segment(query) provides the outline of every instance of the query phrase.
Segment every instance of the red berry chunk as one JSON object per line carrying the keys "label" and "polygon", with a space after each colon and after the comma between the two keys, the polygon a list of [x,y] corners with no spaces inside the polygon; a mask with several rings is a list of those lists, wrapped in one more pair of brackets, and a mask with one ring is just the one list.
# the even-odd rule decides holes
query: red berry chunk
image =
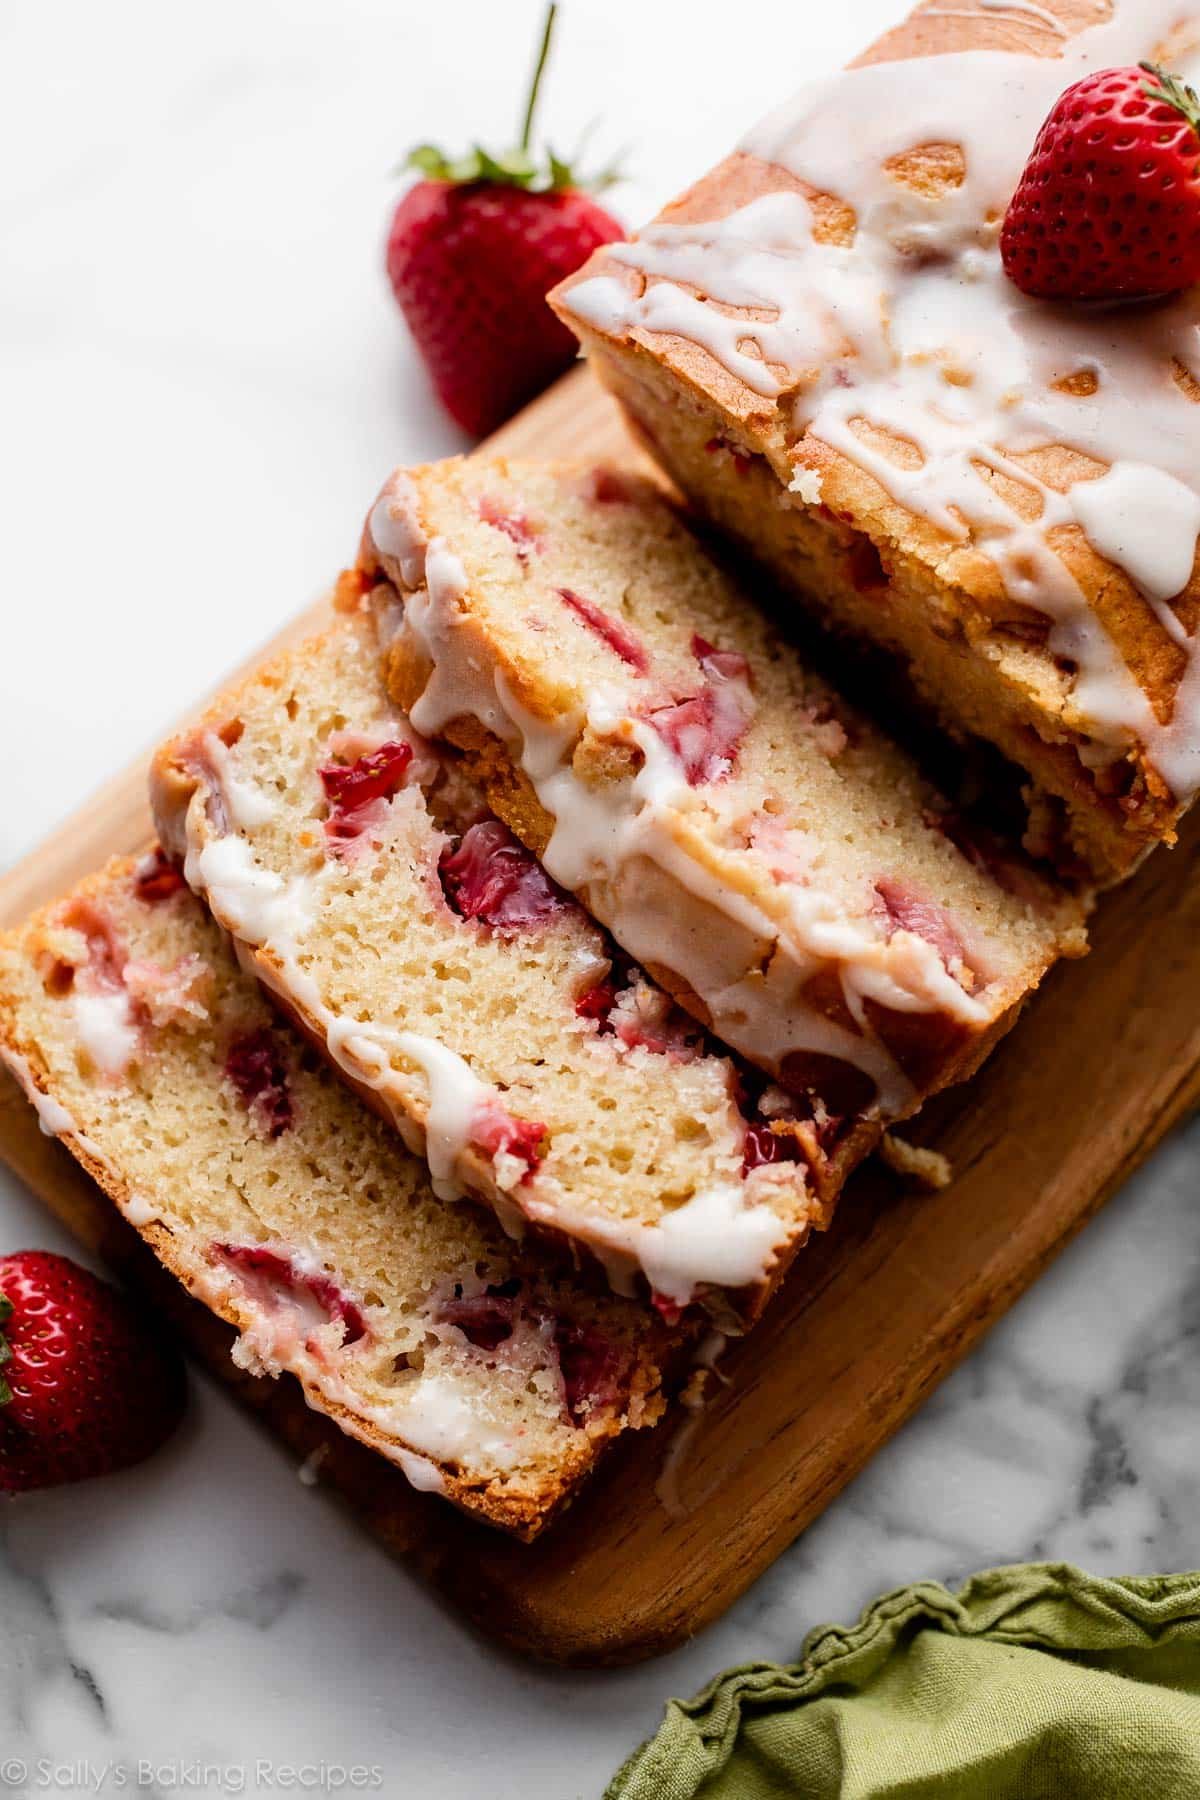
{"label": "red berry chunk", "polygon": [[747,1126],[744,1143],[743,1170],[745,1174],[760,1166],[799,1161],[802,1155],[801,1147],[793,1137],[776,1133],[766,1123],[752,1123]]}
{"label": "red berry chunk", "polygon": [[102,991],[117,992],[124,988],[123,976],[128,957],[125,947],[108,916],[94,903],[85,900],[72,903],[63,916],[63,923],[83,934],[87,943],[87,969],[93,987]]}
{"label": "red berry chunk", "polygon": [[939,953],[948,970],[956,963],[969,965],[966,948],[952,918],[942,907],[892,880],[883,879],[875,883],[875,891],[890,934],[901,930],[910,932],[931,944]]}
{"label": "red berry chunk", "polygon": [[507,510],[488,495],[481,500],[478,508],[479,516],[484,522],[508,537],[515,547],[519,558],[522,562],[527,562],[531,554],[540,553],[542,547],[540,538],[530,524],[526,515],[521,512]]}
{"label": "red berry chunk", "polygon": [[743,475],[749,471],[753,463],[753,456],[741,450],[728,440],[720,436],[715,436],[705,443],[705,451],[712,456],[724,452],[730,456],[738,473]]}
{"label": "red berry chunk", "polygon": [[443,889],[450,906],[464,919],[475,919],[500,931],[516,931],[542,924],[574,904],[554,886],[530,852],[517,842],[498,820],[487,820],[469,827],[455,850],[444,852],[438,867]]}
{"label": "red berry chunk", "polygon": [[617,470],[602,466],[592,472],[590,482],[590,498],[597,504],[605,505],[631,503],[636,496],[626,480]]}
{"label": "red berry chunk", "polygon": [[287,1066],[279,1041],[269,1027],[264,1026],[236,1036],[231,1043],[225,1059],[225,1073],[235,1088],[244,1106],[255,1113],[269,1138],[276,1139],[294,1123],[294,1112],[288,1084]]}
{"label": "red berry chunk", "polygon": [[512,1336],[515,1327],[520,1281],[515,1279],[499,1285],[489,1285],[482,1293],[465,1296],[458,1287],[453,1296],[442,1301],[438,1309],[439,1319],[458,1328],[473,1346],[491,1352]]}
{"label": "red berry chunk", "polygon": [[356,839],[376,819],[371,809],[392,798],[403,785],[413,754],[412,745],[404,741],[387,743],[349,765],[333,764],[320,768],[318,773],[331,808],[325,827],[326,835],[335,846]]}
{"label": "red berry chunk", "polygon": [[266,1246],[222,1243],[213,1246],[215,1253],[232,1266],[267,1287],[289,1295],[302,1293],[308,1295],[330,1320],[340,1320],[345,1328],[344,1345],[358,1343],[369,1335],[370,1329],[363,1311],[355,1300],[343,1292],[333,1278],[323,1271],[310,1271],[298,1266],[287,1254]]}
{"label": "red berry chunk", "polygon": [[554,1339],[562,1374],[565,1406],[572,1423],[580,1427],[591,1417],[616,1406],[623,1398],[629,1365],[627,1351],[605,1338],[595,1327],[559,1318],[555,1323]]}
{"label": "red berry chunk", "polygon": [[644,674],[650,665],[646,650],[634,633],[591,600],[568,588],[559,588],[557,591],[564,604],[622,660],[639,674]]}
{"label": "red berry chunk", "polygon": [[730,773],[749,720],[751,707],[749,663],[740,653],[720,650],[698,636],[693,636],[691,650],[707,680],[699,693],[650,712],[650,722],[681,762],[689,785],[720,781]]}
{"label": "red berry chunk", "polygon": [[529,1175],[534,1172],[544,1159],[543,1144],[547,1136],[547,1128],[544,1123],[516,1118],[499,1101],[491,1100],[482,1107],[471,1123],[471,1142],[493,1158],[505,1153],[527,1163]]}
{"label": "red berry chunk", "polygon": [[740,681],[749,685],[751,677],[749,661],[739,652],[719,649],[698,634],[694,634],[691,641],[691,650],[705,675],[713,680]]}
{"label": "red berry chunk", "polygon": [[677,1324],[683,1315],[684,1307],[677,1301],[654,1289],[651,1294],[651,1303],[654,1309],[668,1326],[673,1326]]}
{"label": "red berry chunk", "polygon": [[578,998],[575,1004],[575,1012],[577,1016],[594,1020],[602,1023],[607,1021],[616,1001],[617,996],[615,985],[611,980],[606,979],[597,983]]}
{"label": "red berry chunk", "polygon": [[139,899],[148,904],[158,903],[171,897],[185,887],[184,879],[176,865],[169,860],[161,848],[156,848],[152,855],[139,868],[135,877],[135,891]]}

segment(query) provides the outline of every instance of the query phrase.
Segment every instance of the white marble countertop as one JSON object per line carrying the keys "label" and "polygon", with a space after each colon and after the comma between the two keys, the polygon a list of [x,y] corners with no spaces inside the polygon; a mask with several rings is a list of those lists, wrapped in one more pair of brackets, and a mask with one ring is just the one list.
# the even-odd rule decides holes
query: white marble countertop
{"label": "white marble countertop", "polygon": [[[505,136],[537,27],[538,0],[429,7],[402,0],[223,0],[188,9],[146,0],[42,0],[0,12],[0,572],[6,649],[0,661],[0,863],[13,860],[324,584],[351,550],[366,501],[391,462],[459,448],[430,398],[378,270],[394,162],[413,141]],[[288,1791],[329,1792],[339,1764],[376,1770],[375,1791],[440,1800],[591,1800],[665,1700],[735,1660],[792,1656],[812,1623],[851,1616],[878,1591],[924,1575],[951,1579],[996,1561],[1063,1556],[1115,1574],[1193,1566],[1200,1491],[1194,1424],[1200,1402],[1200,1128],[1170,1145],[828,1513],[719,1625],[675,1657],[624,1674],[555,1674],[516,1664],[467,1631],[199,1378],[188,1425],[157,1459],[126,1476],[0,1506],[0,1792],[285,1792],[286,1764],[310,1764]],[[743,0],[732,16],[685,0],[567,0],[545,122],[563,144],[601,113],[600,145],[629,142],[638,177],[615,201],[634,220],[709,163],[785,88],[836,64],[902,10],[901,0],[861,0],[839,9]],[[69,1245],[14,1181],[0,1178],[0,1248]]]}

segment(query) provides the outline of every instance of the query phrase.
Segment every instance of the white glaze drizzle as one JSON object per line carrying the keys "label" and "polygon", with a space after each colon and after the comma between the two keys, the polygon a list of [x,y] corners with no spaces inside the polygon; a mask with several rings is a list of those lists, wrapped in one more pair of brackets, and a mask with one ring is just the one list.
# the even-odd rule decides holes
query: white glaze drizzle
{"label": "white glaze drizzle", "polygon": [[96,1068],[112,1078],[123,1075],[138,1048],[138,1032],[134,1017],[131,997],[126,991],[81,990],[70,995],[68,1007],[79,1042]]}
{"label": "white glaze drizzle", "polygon": [[[658,732],[633,714],[628,697],[612,685],[594,690],[580,710],[549,721],[536,718],[518,702],[502,671],[481,663],[464,634],[463,581],[430,581],[406,597],[404,620],[393,627],[395,641],[407,635],[431,673],[410,714],[417,731],[434,737],[455,717],[474,716],[506,744],[554,825],[542,862],[552,877],[571,892],[587,888],[589,907],[634,958],[671,969],[705,1001],[716,1035],[759,1064],[778,1071],[789,1053],[803,1051],[836,1057],[871,1076],[882,1116],[899,1116],[915,1099],[913,1086],[869,1027],[865,1007],[870,1000],[899,1011],[944,1011],[969,1026],[985,1026],[993,1012],[985,996],[968,994],[947,970],[935,946],[908,930],[887,935],[851,918],[819,887],[789,888],[781,919],[771,917],[708,870],[681,841],[679,824],[697,805],[696,793]],[[586,782],[575,772],[573,754],[585,727],[593,736],[633,745],[641,752],[641,767],[625,781]],[[803,989],[816,968],[836,962],[846,1000],[862,1034],[834,1023],[804,998]],[[678,903],[669,910],[648,904],[640,871],[649,863],[672,882]],[[413,513],[403,533],[410,570],[418,568],[419,519]],[[403,476],[386,485],[393,523],[411,485]],[[403,568],[376,544],[394,580],[403,581]],[[726,923],[720,934],[706,927],[715,909]]]}
{"label": "white glaze drizzle", "polygon": [[[55,1097],[41,1090],[36,1083],[29,1062],[25,1056],[8,1046],[0,1044],[0,1060],[11,1072],[35,1110],[41,1131],[47,1136],[71,1139],[71,1144],[98,1166],[116,1183],[117,1171],[96,1142],[81,1129],[73,1114]],[[135,1217],[147,1204],[138,1196],[131,1194],[122,1209],[133,1223],[148,1223],[153,1214],[146,1218]]]}
{"label": "white glaze drizzle", "polygon": [[[456,1200],[464,1195],[463,1161],[479,1113],[504,1096],[477,1076],[463,1058],[437,1039],[334,1013],[325,1003],[316,980],[302,967],[300,945],[318,911],[321,871],[288,880],[259,862],[249,841],[232,833],[217,837],[200,788],[190,801],[183,826],[164,811],[158,822],[163,839],[184,855],[184,876],[235,940],[235,949],[247,970],[304,1011],[321,1032],[331,1058],[341,1070],[382,1095],[409,1149],[425,1154],[434,1191],[441,1199]],[[574,1209],[560,1183],[539,1173],[531,1182],[524,1162],[501,1154],[492,1163],[496,1187],[490,1199],[508,1236],[521,1236],[527,1218],[564,1231],[590,1245],[618,1293],[632,1294],[638,1270],[659,1291],[683,1306],[704,1286],[734,1288],[763,1281],[794,1231],[794,1203],[780,1213],[763,1202],[776,1181],[794,1190],[796,1175],[792,1166],[758,1169],[742,1185],[719,1184],[699,1192],[661,1223],[610,1220],[593,1210]],[[428,576],[430,603],[422,615],[439,657],[422,717],[432,716],[431,693],[458,647],[457,634],[438,623],[455,614],[468,582],[461,562],[440,539],[425,546],[412,513],[416,496],[405,476],[393,477],[372,513],[371,531],[386,498],[388,542],[403,547],[404,566]],[[396,1056],[417,1066],[425,1080],[428,1103],[422,1132],[408,1115],[409,1081],[392,1066]],[[678,770],[652,737],[643,785],[679,792]],[[855,1045],[856,1038],[829,1025],[821,1043]],[[499,724],[506,716],[498,700],[490,715]],[[253,948],[269,953],[265,964],[248,955]],[[487,679],[481,665],[473,666],[473,682]],[[880,1058],[880,1074],[887,1079],[891,1064]],[[410,723],[418,734],[423,730],[414,710]],[[519,1190],[519,1202],[502,1190]],[[444,704],[455,704],[442,687]]]}
{"label": "white glaze drizzle", "polygon": [[[187,827],[194,844],[184,864],[190,885],[207,898],[216,918],[244,944],[267,949],[281,969],[249,966],[291,1003],[300,1005],[321,1030],[331,1058],[347,1074],[400,1103],[392,1115],[412,1148],[425,1150],[434,1192],[450,1201],[463,1195],[462,1159],[481,1108],[503,1096],[475,1075],[465,1060],[436,1039],[334,1014],[325,1004],[315,981],[300,965],[296,930],[302,932],[312,909],[302,881],[289,882],[258,865],[245,839],[205,839],[204,812],[193,802]],[[754,1199],[779,1172],[769,1168],[755,1172],[747,1184],[703,1190],[660,1224],[612,1221],[593,1211],[574,1211],[558,1184],[523,1182],[524,1165],[512,1171],[522,1190],[519,1210],[528,1218],[557,1227],[589,1243],[619,1292],[632,1292],[631,1272],[639,1268],[657,1290],[685,1305],[702,1284],[734,1288],[762,1281],[795,1228],[789,1219]],[[391,1064],[395,1054],[416,1065],[425,1077],[428,1095],[423,1144],[410,1142],[414,1125],[401,1108],[407,1101],[407,1084]],[[512,1205],[502,1222],[513,1235]]]}
{"label": "white glaze drizzle", "polygon": [[556,1225],[588,1241],[590,1249],[605,1269],[613,1291],[631,1298],[636,1292],[633,1272],[640,1269],[656,1293],[683,1307],[690,1303],[701,1288],[735,1289],[763,1284],[784,1248],[795,1238],[795,1223],[789,1207],[778,1213],[764,1201],[777,1170],[753,1171],[746,1183],[717,1185],[701,1191],[657,1220],[609,1219],[573,1210],[568,1200],[560,1196],[551,1207],[536,1198],[525,1207],[530,1220]]}
{"label": "white glaze drizzle", "polygon": [[454,1180],[462,1157],[471,1139],[472,1125],[489,1099],[496,1096],[496,1088],[480,1080],[461,1056],[436,1039],[408,1031],[395,1034],[392,1047],[422,1070],[428,1083],[429,1099],[425,1125],[427,1158],[435,1191],[444,1197],[461,1192]]}
{"label": "white glaze drizzle", "polygon": [[0,1058],[16,1079],[36,1111],[41,1131],[46,1136],[57,1137],[69,1134],[79,1138],[80,1133],[72,1114],[53,1096],[40,1089],[35,1082],[27,1059],[19,1053],[0,1045]]}
{"label": "white glaze drizzle", "polygon": [[511,1469],[520,1459],[522,1449],[515,1436],[501,1431],[481,1414],[461,1388],[440,1372],[418,1376],[396,1400],[385,1405],[366,1407],[359,1401],[360,1410],[387,1431],[401,1435],[414,1450],[440,1462],[461,1463],[469,1457],[501,1471]]}
{"label": "white glaze drizzle", "polygon": [[229,821],[235,829],[250,830],[269,822],[277,815],[277,804],[259,784],[244,779],[236,774],[229,750],[218,734],[209,731],[202,740],[204,752],[221,791]]}
{"label": "white glaze drizzle", "polygon": [[[909,510],[992,557],[1011,595],[1051,618],[1050,650],[1077,668],[1063,722],[1090,737],[1093,761],[1140,742],[1179,800],[1200,788],[1200,653],[1164,603],[1184,587],[1195,556],[1200,485],[1200,416],[1172,373],[1200,369],[1199,302],[1194,291],[1154,310],[1070,312],[1024,298],[1002,274],[997,229],[1042,122],[1065,87],[1090,71],[1148,56],[1189,14],[1178,0],[1118,0],[1112,16],[1066,41],[1052,58],[978,50],[867,65],[809,87],[751,134],[743,147],[852,206],[859,222],[850,247],[816,242],[811,207],[798,192],[770,193],[716,223],[658,224],[609,254],[653,279],[638,296],[617,276],[593,277],[572,289],[569,306],[584,321],[606,332],[668,332],[694,341],[755,392],[772,399],[791,389],[790,424],[857,463]],[[1162,723],[1051,541],[1055,528],[1082,526],[1100,553],[1118,559],[1190,659],[1169,723]],[[898,184],[884,166],[916,145],[959,143],[966,177],[933,200]],[[1117,472],[1098,496],[1087,491],[1094,469],[1062,493],[1035,478],[1018,458],[1046,445],[1064,445]],[[864,420],[916,445],[920,467],[899,467],[854,430]],[[1017,480],[1041,510],[1032,522],[1022,517],[981,471]],[[1091,398],[1060,390],[1055,384],[1084,370],[1098,383]],[[1047,26],[1054,17],[1041,8],[995,2],[985,9],[1025,13]],[[758,313],[728,316],[709,300]]]}
{"label": "white glaze drizzle", "polygon": [[430,1459],[398,1447],[393,1453],[394,1460],[413,1488],[424,1493],[444,1493],[446,1485],[443,1473]]}
{"label": "white glaze drizzle", "polygon": [[[206,1304],[227,1317],[231,1305],[238,1319],[239,1336],[231,1351],[233,1362],[252,1373],[276,1376],[286,1371],[300,1379],[308,1406],[320,1412],[339,1408],[339,1425],[378,1448],[422,1492],[444,1492],[444,1477],[433,1459],[451,1460],[475,1472],[505,1471],[517,1461],[518,1447],[513,1438],[496,1429],[444,1373],[416,1375],[396,1401],[374,1402],[350,1383],[327,1352],[315,1353],[314,1332],[330,1322],[323,1315],[306,1318],[295,1305],[265,1306],[231,1269],[205,1264],[190,1272],[189,1288]],[[404,1442],[380,1442],[360,1429],[365,1422]]]}
{"label": "white glaze drizzle", "polygon": [[210,838],[202,809],[193,799],[188,811],[185,874],[190,886],[205,898],[217,918],[245,946],[264,949],[281,967],[272,970],[255,963],[253,969],[285,998],[301,1007],[320,1030],[332,1059],[342,1070],[399,1105],[393,1115],[412,1149],[413,1123],[406,1113],[410,1083],[391,1066],[395,1054],[416,1065],[425,1078],[428,1099],[423,1142],[435,1192],[443,1199],[458,1199],[464,1191],[457,1173],[479,1107],[500,1096],[494,1087],[479,1080],[460,1056],[430,1037],[392,1030],[333,1011],[325,1003],[316,980],[302,967],[299,944],[315,916],[317,875],[287,879],[259,864],[249,843],[237,835]]}
{"label": "white glaze drizzle", "polygon": [[978,19],[980,12],[992,12],[1028,18],[1063,39],[1068,37],[1067,29],[1057,17],[1031,0],[978,0],[978,10],[972,11],[965,8],[939,6],[926,8],[921,15],[922,19],[937,18]]}

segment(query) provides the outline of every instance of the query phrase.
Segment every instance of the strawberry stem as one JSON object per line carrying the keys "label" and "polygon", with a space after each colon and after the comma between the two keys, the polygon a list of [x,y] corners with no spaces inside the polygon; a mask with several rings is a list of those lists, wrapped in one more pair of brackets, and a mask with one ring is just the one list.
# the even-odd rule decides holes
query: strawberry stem
{"label": "strawberry stem", "polygon": [[1149,62],[1141,62],[1138,67],[1155,80],[1146,84],[1146,93],[1151,100],[1169,105],[1182,115],[1195,131],[1200,135],[1200,101],[1194,88],[1187,84],[1177,75]]}
{"label": "strawberry stem", "polygon": [[[13,1309],[12,1304],[2,1292],[0,1292],[0,1327],[4,1324],[12,1314]],[[1,1331],[0,1334],[0,1371],[11,1359],[12,1351]],[[2,1373],[0,1373],[0,1407],[9,1404],[13,1396],[10,1388]]]}
{"label": "strawberry stem", "polygon": [[533,127],[542,77],[548,58],[557,11],[556,0],[552,0],[547,9],[540,48],[529,91],[519,148],[527,153],[530,148]]}

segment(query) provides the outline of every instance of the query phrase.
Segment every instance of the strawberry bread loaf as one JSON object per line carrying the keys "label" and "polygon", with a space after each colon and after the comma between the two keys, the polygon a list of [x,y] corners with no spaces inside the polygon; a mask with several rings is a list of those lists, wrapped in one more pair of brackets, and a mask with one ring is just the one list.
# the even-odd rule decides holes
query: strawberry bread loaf
{"label": "strawberry bread loaf", "polygon": [[[1175,828],[1200,783],[1200,573],[1195,565],[1200,512],[1200,290],[1193,286],[1163,304],[1099,311],[1026,297],[1004,274],[1000,229],[1041,127],[1065,89],[1085,75],[1152,57],[1178,67],[1200,28],[1200,6],[1178,0],[1041,0],[1040,5],[928,0],[847,72],[805,88],[631,242],[602,249],[552,299],[656,456],[699,508],[770,568],[814,616],[886,650],[954,731],[991,741],[1029,775],[1029,847],[1115,880]],[[1141,97],[1125,114],[1133,170],[1125,192],[1097,195],[1096,206],[1150,205],[1160,143],[1181,138],[1178,189],[1200,152],[1193,127]],[[1091,235],[1085,215],[1070,246],[1086,259]]]}
{"label": "strawberry bread loaf", "polygon": [[623,1430],[652,1423],[662,1409],[661,1370],[673,1336],[650,1311],[604,1292],[592,1294],[507,1238],[487,1213],[438,1199],[422,1167],[274,1013],[171,864],[156,854],[140,864],[118,862],[0,942],[0,1055],[22,1082],[47,1131],[59,1136],[190,1292],[239,1330],[234,1359],[249,1370],[296,1375],[310,1404],[399,1466],[411,1481],[526,1539],[537,1534]]}
{"label": "strawberry bread loaf", "polygon": [[528,1226],[600,1261],[620,1290],[643,1278],[667,1316],[699,1297],[729,1324],[755,1315],[822,1210],[809,1173],[824,1161],[823,1121],[725,1054],[616,947],[491,813],[457,758],[423,741],[384,691],[376,631],[359,586],[350,581],[333,627],[221,697],[196,728],[163,748],[154,762],[153,795],[159,834],[247,962],[309,1038],[429,1163],[438,1192],[483,1199],[515,1235]]}
{"label": "strawberry bread loaf", "polygon": [[968,1075],[1059,955],[1085,949],[1081,903],[962,830],[906,758],[809,671],[649,484],[609,469],[557,470],[474,458],[393,475],[369,517],[360,566],[382,626],[390,689],[418,728],[459,745],[498,815],[669,992],[818,1123],[830,1154],[815,1176],[830,1194],[887,1123],[911,1115],[930,1092]]}

